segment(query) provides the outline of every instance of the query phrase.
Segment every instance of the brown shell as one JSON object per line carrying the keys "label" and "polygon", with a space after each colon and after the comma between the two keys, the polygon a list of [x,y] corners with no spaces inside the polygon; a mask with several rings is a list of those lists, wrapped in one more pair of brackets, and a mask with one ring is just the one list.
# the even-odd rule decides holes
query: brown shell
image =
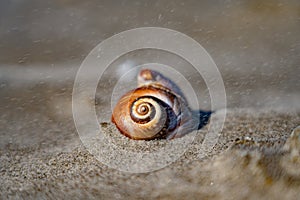
{"label": "brown shell", "polygon": [[[180,117],[178,118],[181,112],[180,109],[180,101],[178,101],[178,97],[168,89],[163,87],[160,85],[151,84],[153,85],[143,86],[129,92],[120,98],[113,111],[112,117],[112,121],[120,131],[124,135],[130,138],[140,140],[148,140],[158,138],[166,138],[170,132],[174,131],[180,123]],[[140,123],[140,121],[132,118],[132,107],[135,101],[139,100],[144,101],[149,101],[157,103],[155,109],[159,108],[162,110],[156,110],[156,116],[148,122],[144,123]],[[155,119],[158,115],[161,119]]]}

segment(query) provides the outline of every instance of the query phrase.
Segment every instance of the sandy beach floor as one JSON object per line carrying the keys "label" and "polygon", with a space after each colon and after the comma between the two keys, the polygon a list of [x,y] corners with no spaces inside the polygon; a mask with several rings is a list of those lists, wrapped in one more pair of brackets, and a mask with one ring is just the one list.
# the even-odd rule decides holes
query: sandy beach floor
{"label": "sandy beach floor", "polygon": [[[300,124],[300,113],[286,113],[278,111],[251,108],[245,109],[228,109],[226,121],[222,132],[217,143],[211,151],[206,152],[206,156],[200,159],[198,155],[199,148],[206,133],[207,127],[198,131],[192,143],[187,145],[186,152],[175,162],[161,169],[148,173],[126,173],[109,167],[98,161],[85,147],[81,142],[71,118],[55,120],[51,112],[47,112],[41,100],[32,111],[32,107],[24,105],[20,107],[11,105],[1,109],[7,114],[1,116],[1,132],[0,169],[1,181],[0,190],[2,199],[17,198],[60,199],[64,198],[83,199],[89,198],[95,199],[188,199],[297,199],[300,185],[299,156],[300,147],[299,135],[295,138],[290,137],[292,130]],[[169,141],[133,141],[119,134],[114,125],[107,123],[103,129],[108,136],[114,138],[114,143],[122,148],[129,148],[134,151],[154,151]],[[178,145],[185,145],[183,140],[178,139]],[[15,124],[22,121],[31,123],[25,124]],[[112,157],[119,152],[111,151]],[[6,112],[14,108],[14,112]],[[218,111],[213,115],[219,115]],[[31,109],[30,114],[27,109]],[[21,118],[25,120],[17,121]]]}
{"label": "sandy beach floor", "polygon": [[[295,128],[300,125],[300,56],[300,3],[296,0],[262,1],[258,0],[202,1],[191,0],[183,1],[111,1],[99,0],[79,1],[58,0],[44,1],[35,0],[21,1],[2,0],[0,6],[0,199],[295,199],[299,199],[300,183],[300,130]],[[227,117],[222,130],[213,148],[201,148],[210,124],[202,129],[175,140],[133,141],[121,135],[109,121],[112,92],[118,80],[134,66],[144,62],[163,63],[171,67],[174,63],[192,86],[199,100],[199,109],[209,109],[211,101],[209,91],[202,77],[185,61],[178,56],[155,49],[153,50],[132,52],[114,60],[99,83],[95,97],[85,101],[96,106],[97,117],[104,117],[105,121],[101,120],[102,134],[86,137],[90,143],[83,142],[82,137],[76,130],[72,114],[72,90],[77,71],[86,56],[101,42],[117,33],[139,27],[163,27],[181,32],[200,43],[211,56],[216,64],[221,75],[226,89]],[[140,156],[136,160],[144,162],[140,165],[132,162],[123,154],[124,150],[142,155],[149,153],[157,153],[157,159]],[[157,169],[146,173],[132,173],[121,171],[116,168],[138,171],[147,166]],[[181,156],[169,157],[160,150],[170,150],[170,155],[180,149],[185,149]],[[225,108],[219,106],[213,114],[217,122]],[[135,86],[136,76],[127,78],[127,83]],[[123,86],[116,95],[121,95],[130,88]],[[99,146],[99,141],[102,136],[109,145]],[[162,169],[156,166],[167,163]],[[106,113],[102,112],[103,108],[108,108]]]}

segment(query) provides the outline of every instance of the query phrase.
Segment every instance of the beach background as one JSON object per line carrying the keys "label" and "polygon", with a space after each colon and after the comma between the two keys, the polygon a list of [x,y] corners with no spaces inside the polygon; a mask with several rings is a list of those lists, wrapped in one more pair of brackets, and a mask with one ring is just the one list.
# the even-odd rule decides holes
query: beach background
{"label": "beach background", "polygon": [[[293,130],[300,125],[300,2],[296,0],[280,1],[275,0],[259,1],[147,1],[71,1],[67,0],[41,1],[36,0],[24,1],[15,1],[3,0],[0,4],[0,164],[0,198],[5,199],[39,198],[110,199],[288,199],[298,199],[300,186],[299,138],[290,136]],[[98,161],[83,145],[76,130],[72,115],[72,89],[76,74],[83,60],[95,46],[110,36],[129,29],[154,26],[167,28],[182,32],[199,42],[213,58],[223,78],[227,97],[227,117],[217,144],[199,160],[198,151],[206,132],[206,127],[199,131],[198,135],[179,159],[162,169],[148,173],[125,173],[109,167]],[[108,122],[103,129],[107,137],[111,137],[119,147],[129,148],[134,151],[154,150],[168,141],[132,141],[120,135],[113,125]],[[96,99],[97,109],[110,107],[110,96],[103,96],[107,85],[100,85],[97,90]],[[123,60],[119,60],[120,69],[107,74],[108,79],[117,80],[125,70],[130,69],[130,63],[121,69]],[[199,103],[201,108],[209,108],[209,99]],[[200,80],[192,75],[186,78],[192,83]],[[208,98],[208,93],[203,82],[203,94],[203,99]],[[217,117],[223,112],[223,107],[213,114]],[[176,142],[184,147],[185,139]],[[130,58],[139,60],[139,54]],[[111,152],[112,156],[119,152]],[[300,134],[295,130],[294,135]]]}

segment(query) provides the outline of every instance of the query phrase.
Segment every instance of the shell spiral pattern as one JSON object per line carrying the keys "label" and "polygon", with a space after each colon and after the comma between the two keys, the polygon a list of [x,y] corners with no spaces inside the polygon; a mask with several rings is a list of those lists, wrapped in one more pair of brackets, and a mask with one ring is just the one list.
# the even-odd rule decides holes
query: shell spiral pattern
{"label": "shell spiral pattern", "polygon": [[192,118],[192,113],[186,103],[184,98],[172,90],[172,82],[159,73],[151,70],[145,69],[140,72],[138,76],[138,83],[139,87],[130,91],[121,97],[113,110],[112,121],[122,134],[132,139],[140,140],[163,139],[171,139],[177,137],[179,137],[184,134],[180,128],[184,124],[185,129],[190,129],[194,126]]}

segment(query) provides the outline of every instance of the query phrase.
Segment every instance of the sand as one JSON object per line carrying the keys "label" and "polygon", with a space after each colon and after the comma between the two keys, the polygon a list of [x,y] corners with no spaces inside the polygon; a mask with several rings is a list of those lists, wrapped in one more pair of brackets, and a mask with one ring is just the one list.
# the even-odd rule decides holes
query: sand
{"label": "sand", "polygon": [[[299,10],[300,4],[298,0],[270,1],[251,0],[211,1],[136,1],[63,1],[59,0],[43,1],[32,0],[28,1],[0,1],[0,61],[0,199],[300,199],[299,131],[292,132],[300,123],[300,76],[300,47],[299,43],[300,29]],[[208,126],[174,141],[133,141],[121,135],[108,120],[102,126],[104,139],[112,144],[105,147],[99,145],[100,133],[96,133],[95,137],[89,137],[90,146],[83,143],[76,130],[72,116],[72,89],[76,73],[84,59],[96,45],[114,34],[130,29],[145,26],[162,27],[176,30],[188,35],[198,42],[205,48],[217,65],[224,82],[227,98],[227,117],[217,142],[212,149],[200,147],[207,134]],[[146,60],[142,50],[131,57],[116,60],[107,72],[106,79],[102,79],[96,95],[97,112],[100,116],[107,114],[106,119],[110,118],[109,113],[102,113],[98,111],[111,105],[110,97],[117,80],[134,65]],[[201,77],[191,71],[180,70],[193,86],[199,98],[199,108],[206,109],[210,106],[209,93]],[[157,153],[158,157],[167,158],[154,160],[147,157],[137,157],[144,162],[140,165],[130,162],[125,155],[122,159],[122,150],[134,153]],[[180,60],[176,57],[158,51],[150,60],[157,63],[178,64]],[[168,157],[159,150],[169,150],[168,146],[175,150],[185,149],[182,156]],[[121,166],[125,170],[140,171],[149,165],[157,169],[146,173],[130,173],[114,169]],[[218,118],[225,108],[221,107],[213,115]],[[92,150],[105,153],[95,155]],[[157,168],[167,161],[167,166]]]}
{"label": "sand", "polygon": [[[227,118],[222,132],[217,143],[211,151],[207,152],[205,157],[199,158],[198,152],[208,127],[206,127],[197,132],[195,138],[191,144],[183,144],[188,140],[180,139],[174,140],[177,144],[189,147],[179,159],[163,168],[147,173],[133,173],[123,172],[112,168],[98,161],[81,142],[72,120],[67,118],[59,123],[50,115],[41,111],[44,107],[36,106],[37,110],[31,110],[30,116],[25,112],[9,112],[1,117],[1,127],[5,127],[1,132],[0,170],[1,178],[0,190],[2,199],[17,198],[60,199],[64,198],[83,199],[89,198],[95,199],[235,199],[297,199],[300,185],[299,156],[300,147],[298,138],[289,139],[293,129],[300,124],[300,113],[281,113],[283,112],[251,108],[245,109],[227,109]],[[119,133],[112,123],[102,124],[106,137],[111,137],[116,146],[138,152],[147,152],[155,151],[170,142],[166,140],[152,141],[136,141],[130,140]],[[13,127],[10,123],[21,116],[29,119],[30,124],[15,124]],[[17,135],[12,135],[13,129],[17,129]],[[111,151],[111,157],[118,153],[117,151]],[[213,114],[219,115],[221,110]],[[7,110],[14,107],[7,106]],[[23,105],[23,109],[30,109]],[[149,160],[147,164],[154,161]]]}

